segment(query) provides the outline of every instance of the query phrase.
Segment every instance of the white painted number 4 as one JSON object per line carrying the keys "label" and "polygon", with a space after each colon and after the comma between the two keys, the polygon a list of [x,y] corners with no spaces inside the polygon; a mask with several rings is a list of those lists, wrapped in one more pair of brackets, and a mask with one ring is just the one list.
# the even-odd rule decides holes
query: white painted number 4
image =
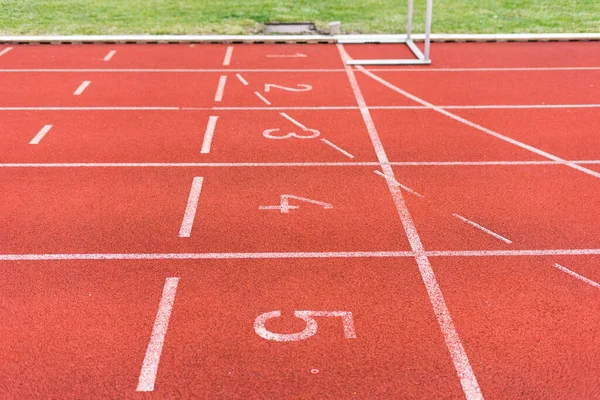
{"label": "white painted number 4", "polygon": [[320,206],[325,209],[330,209],[334,207],[331,204],[298,196],[286,194],[281,194],[281,200],[280,205],[266,206],[259,206],[259,210],[280,210],[281,213],[287,213],[291,210],[299,209],[301,207],[298,205],[290,205],[290,199],[291,199]]}
{"label": "white painted number 4", "polygon": [[352,313],[348,311],[295,311],[294,316],[305,321],[306,326],[301,332],[288,334],[275,333],[268,330],[265,326],[267,320],[281,317],[281,311],[274,311],[264,313],[258,316],[254,323],[254,328],[257,335],[267,340],[282,342],[299,341],[307,339],[316,334],[318,328],[318,324],[314,317],[341,317],[343,325],[345,339],[356,339],[356,334],[353,321]]}

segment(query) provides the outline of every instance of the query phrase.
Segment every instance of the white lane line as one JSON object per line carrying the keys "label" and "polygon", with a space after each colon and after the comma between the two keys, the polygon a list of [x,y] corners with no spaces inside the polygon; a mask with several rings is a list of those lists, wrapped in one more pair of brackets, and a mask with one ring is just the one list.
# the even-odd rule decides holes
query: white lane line
{"label": "white lane line", "polygon": [[569,269],[556,263],[553,265],[558,269],[594,287],[600,289],[600,284],[597,283],[581,275],[580,275]]}
{"label": "white lane line", "polygon": [[[391,183],[398,186],[404,190],[418,197],[423,198],[425,197],[423,195],[404,185],[398,182],[395,178],[387,176],[382,172],[378,170],[375,170],[374,173],[382,177],[387,180],[391,180]],[[389,164],[393,165],[393,162]]]}
{"label": "white lane line", "polygon": [[153,391],[163,346],[169,323],[179,279],[178,277],[168,277],[165,282],[157,313],[141,370],[136,391],[141,392],[146,392]]}
{"label": "white lane line", "polygon": [[448,111],[438,106],[436,106],[416,96],[401,89],[367,70],[361,66],[357,66],[357,69],[396,92],[408,98],[448,117],[489,135],[541,156],[561,163],[569,167],[594,177],[600,178],[600,173],[581,166],[544,151],[491,130]]}
{"label": "white lane line", "polygon": [[[38,261],[71,260],[158,260],[167,259],[171,260],[200,259],[286,259],[309,258],[395,258],[416,257],[416,253],[412,251],[359,251],[357,252],[274,252],[252,253],[82,253],[19,254],[0,254],[0,261]],[[423,253],[428,257],[494,257],[555,256],[600,255],[600,248],[594,249],[541,249],[519,250],[447,250],[427,251]]]}
{"label": "white lane line", "polygon": [[600,108],[600,104],[517,104],[513,105],[456,105],[440,106],[440,108],[447,109],[465,109],[469,110],[486,109],[559,109],[582,108]]}
{"label": "white lane line", "polygon": [[13,49],[13,47],[8,47],[6,48],[1,51],[0,52],[0,56],[3,56],[4,55]]}
{"label": "white lane line", "polygon": [[457,218],[486,233],[506,243],[510,244],[513,242],[512,241],[486,228],[460,215],[455,213],[451,214]]}
{"label": "white lane line", "polygon": [[36,145],[40,143],[40,142],[46,134],[50,131],[53,126],[54,125],[44,125],[42,128],[34,137],[29,143],[29,144]]}
{"label": "white lane line", "polygon": [[[18,72],[47,73],[97,72],[122,73],[181,73],[232,72],[232,69],[214,68],[210,69],[194,68],[127,68],[116,69],[82,68],[10,68],[8,69],[0,69],[0,72],[14,73]],[[492,72],[496,71],[505,72],[532,71],[588,71],[600,70],[600,67],[571,67],[509,68],[445,68],[431,69],[427,68],[369,68],[369,70],[379,72],[413,72],[417,73],[438,72],[484,72],[488,71]],[[261,68],[257,69],[247,68],[233,69],[233,71],[259,73],[288,72],[298,72],[302,73],[315,72],[322,72],[326,73],[335,72],[345,72],[345,69],[339,68],[319,68],[315,69],[307,68]]]}
{"label": "white lane line", "polygon": [[116,54],[116,50],[112,50],[107,53],[103,60],[106,61],[104,62],[111,60],[114,55]]}
{"label": "white lane line", "polygon": [[[483,399],[481,391],[465,350],[463,346],[428,258],[410,213],[407,207],[401,190],[389,180],[386,180],[397,210],[398,215],[404,227],[407,239],[414,253],[417,264],[440,328],[465,395],[468,400]],[[347,75],[376,153],[383,173],[397,181],[384,149],[352,68],[345,66]],[[342,45],[338,43],[337,47],[344,63],[349,58]]]}
{"label": "white lane line", "polygon": [[82,94],[86,88],[90,85],[91,81],[83,81],[75,91],[75,92],[72,94],[77,96]]}
{"label": "white lane line", "polygon": [[[109,162],[105,163],[0,163],[0,168],[59,168],[90,167],[94,168],[133,167],[321,167],[376,166],[380,166],[380,162],[275,162],[271,163],[267,162],[260,162],[256,163],[246,162],[220,163],[201,162],[197,163],[189,162],[173,163],[149,162],[135,163],[113,163]],[[551,161],[509,161],[505,162],[501,161],[497,162],[492,161],[488,162],[451,162],[390,162],[389,164],[393,166],[418,167],[425,166],[517,166],[542,165],[562,165],[562,163]],[[584,160],[572,162],[580,164],[600,165],[600,160]]]}
{"label": "white lane line", "polygon": [[231,61],[233,50],[234,49],[233,46],[228,46],[226,50],[223,62],[223,66],[229,66]]}
{"label": "white lane line", "polygon": [[247,86],[248,84],[248,82],[244,79],[240,73],[236,73],[236,76],[238,79],[242,84]]}
{"label": "white lane line", "polygon": [[349,158],[354,158],[354,156],[348,152],[338,146],[334,144],[330,141],[324,138],[321,138],[320,140],[336,150],[340,152]]}
{"label": "white lane line", "polygon": [[204,138],[201,149],[201,154],[208,154],[210,151],[212,141],[218,117],[219,116],[209,116],[209,118],[205,133]]}
{"label": "white lane line", "polygon": [[203,177],[194,177],[192,183],[184,216],[180,229],[179,233],[179,237],[190,237],[196,213],[200,195],[203,182]]}
{"label": "white lane line", "polygon": [[266,55],[267,58],[306,58],[307,56],[306,54],[300,53],[294,53],[296,54],[282,55]]}
{"label": "white lane line", "polygon": [[151,107],[153,106],[146,107],[142,106],[124,107],[114,107],[107,106],[103,107],[0,107],[0,111],[177,111],[182,109],[179,107]]}
{"label": "white lane line", "polygon": [[590,66],[592,67],[505,67],[477,68],[479,67],[465,68],[388,68],[382,67],[368,68],[372,71],[383,72],[460,72],[511,72],[534,71],[573,71],[600,70],[600,67],[596,67]]}
{"label": "white lane line", "polygon": [[219,102],[222,101],[225,87],[227,79],[227,75],[221,75],[219,79],[217,88],[214,99],[215,102]]}
{"label": "white lane line", "polygon": [[293,124],[304,130],[308,130],[308,128],[296,120],[291,117],[286,113],[281,112],[280,115],[287,119],[289,121]]}
{"label": "white lane line", "polygon": [[265,103],[268,105],[271,105],[271,102],[267,100],[264,96],[257,91],[255,91],[254,94]]}

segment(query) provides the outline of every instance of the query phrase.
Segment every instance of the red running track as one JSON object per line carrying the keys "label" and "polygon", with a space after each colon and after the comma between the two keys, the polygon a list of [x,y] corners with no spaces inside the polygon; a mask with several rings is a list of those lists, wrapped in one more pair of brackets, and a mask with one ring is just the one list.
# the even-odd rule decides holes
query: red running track
{"label": "red running track", "polygon": [[600,314],[599,232],[600,152],[598,132],[600,45],[597,41],[572,43],[437,43],[432,45],[433,66],[345,68],[342,57],[389,58],[407,53],[400,45],[84,45],[40,46],[0,46],[0,295],[1,299],[0,398],[593,398],[600,397]]}

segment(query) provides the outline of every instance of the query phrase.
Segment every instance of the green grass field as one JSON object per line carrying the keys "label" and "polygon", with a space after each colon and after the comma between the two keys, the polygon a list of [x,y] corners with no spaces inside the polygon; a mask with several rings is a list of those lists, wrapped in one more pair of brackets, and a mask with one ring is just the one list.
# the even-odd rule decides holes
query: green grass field
{"label": "green grass field", "polygon": [[[215,34],[241,34],[260,33],[264,22],[291,22],[306,21],[315,22],[320,30],[326,30],[328,22],[338,20],[342,22],[342,30],[346,33],[399,33],[403,30],[406,6],[405,0],[225,0],[0,0],[0,34]],[[434,0],[434,20],[433,31],[437,33],[485,33],[600,32],[600,0]],[[423,29],[424,0],[417,0],[415,31]]]}

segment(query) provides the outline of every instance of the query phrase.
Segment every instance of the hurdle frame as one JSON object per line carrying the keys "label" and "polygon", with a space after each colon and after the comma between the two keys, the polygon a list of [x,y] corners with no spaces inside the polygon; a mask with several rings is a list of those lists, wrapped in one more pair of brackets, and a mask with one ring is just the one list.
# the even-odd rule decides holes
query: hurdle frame
{"label": "hurdle frame", "polygon": [[[345,61],[347,65],[427,65],[431,64],[430,51],[431,31],[433,6],[433,0],[426,0],[426,17],[424,43],[424,51],[420,50],[413,40],[412,29],[412,24],[414,4],[414,0],[408,0],[406,35],[401,35],[394,41],[386,41],[386,43],[392,43],[406,44],[416,58],[410,59],[353,59]],[[383,43],[382,41],[374,40],[367,37],[361,37],[359,38],[342,38],[338,39],[338,43],[347,44]]]}

